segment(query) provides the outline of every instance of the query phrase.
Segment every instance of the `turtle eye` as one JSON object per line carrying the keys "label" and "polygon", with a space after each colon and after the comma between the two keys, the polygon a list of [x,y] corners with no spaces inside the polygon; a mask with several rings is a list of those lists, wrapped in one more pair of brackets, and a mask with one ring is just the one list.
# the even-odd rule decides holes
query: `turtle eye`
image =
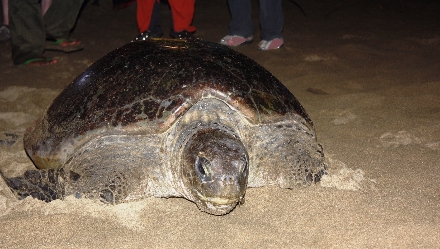
{"label": "turtle eye", "polygon": [[195,170],[199,176],[204,178],[210,176],[210,173],[209,168],[210,164],[209,160],[204,157],[198,156],[197,157],[195,163]]}
{"label": "turtle eye", "polygon": [[245,156],[242,156],[239,161],[239,168],[238,168],[240,173],[242,173],[246,170],[248,165],[247,160]]}

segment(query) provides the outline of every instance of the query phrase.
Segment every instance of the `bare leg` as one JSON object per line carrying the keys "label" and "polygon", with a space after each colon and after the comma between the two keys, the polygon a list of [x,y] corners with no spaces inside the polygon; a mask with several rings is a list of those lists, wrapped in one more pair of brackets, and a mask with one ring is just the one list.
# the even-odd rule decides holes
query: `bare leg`
{"label": "bare leg", "polygon": [[[42,15],[44,16],[46,12],[52,3],[52,0],[41,0],[41,5]],[[6,0],[2,0],[4,1]]]}
{"label": "bare leg", "polygon": [[3,25],[8,26],[9,24],[8,6],[8,0],[2,0],[3,17]]}
{"label": "bare leg", "polygon": [[0,25],[0,42],[2,42],[6,41],[10,39],[9,23],[8,4],[8,0],[2,0],[3,18],[3,23],[4,24]]}

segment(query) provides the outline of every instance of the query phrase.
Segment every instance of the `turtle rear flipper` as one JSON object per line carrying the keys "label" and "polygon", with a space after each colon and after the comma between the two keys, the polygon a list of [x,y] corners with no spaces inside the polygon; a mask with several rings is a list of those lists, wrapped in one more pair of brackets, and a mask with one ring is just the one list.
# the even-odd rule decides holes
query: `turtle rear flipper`
{"label": "turtle rear flipper", "polygon": [[64,195],[64,186],[62,178],[63,178],[64,172],[62,169],[50,169],[48,170],[29,170],[25,172],[23,176],[14,177],[8,178],[0,171],[0,173],[3,178],[12,191],[17,197],[19,199],[23,199],[29,196],[48,202],[57,199],[61,199]]}

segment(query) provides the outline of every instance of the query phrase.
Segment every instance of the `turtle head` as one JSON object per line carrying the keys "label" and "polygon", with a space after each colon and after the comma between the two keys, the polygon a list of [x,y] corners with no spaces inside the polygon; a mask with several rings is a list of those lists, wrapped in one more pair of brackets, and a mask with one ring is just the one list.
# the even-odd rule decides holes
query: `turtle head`
{"label": "turtle head", "polygon": [[181,160],[183,164],[182,167],[183,181],[190,197],[197,205],[201,210],[214,215],[221,215],[229,213],[239,203],[243,203],[246,189],[249,169],[248,164],[248,156],[244,146],[237,135],[218,129],[206,129],[198,131],[189,139],[184,148]]}

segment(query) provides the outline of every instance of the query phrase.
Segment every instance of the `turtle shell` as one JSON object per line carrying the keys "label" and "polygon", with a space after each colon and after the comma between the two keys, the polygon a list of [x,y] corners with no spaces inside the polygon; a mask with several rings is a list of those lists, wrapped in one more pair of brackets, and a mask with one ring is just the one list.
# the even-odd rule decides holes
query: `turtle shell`
{"label": "turtle shell", "polygon": [[290,114],[301,115],[309,127],[313,127],[312,122],[301,105],[289,90],[269,72],[253,60],[234,50],[222,45],[197,39],[191,40],[152,39],[145,41],[131,42],[109,53],[94,63],[65,88],[39,120],[27,130],[24,140],[25,149],[38,168],[61,168],[78,145],[98,134],[140,134],[144,133],[155,134],[163,133],[193,105],[203,98],[218,98],[240,112],[249,122],[255,124],[275,122]]}

